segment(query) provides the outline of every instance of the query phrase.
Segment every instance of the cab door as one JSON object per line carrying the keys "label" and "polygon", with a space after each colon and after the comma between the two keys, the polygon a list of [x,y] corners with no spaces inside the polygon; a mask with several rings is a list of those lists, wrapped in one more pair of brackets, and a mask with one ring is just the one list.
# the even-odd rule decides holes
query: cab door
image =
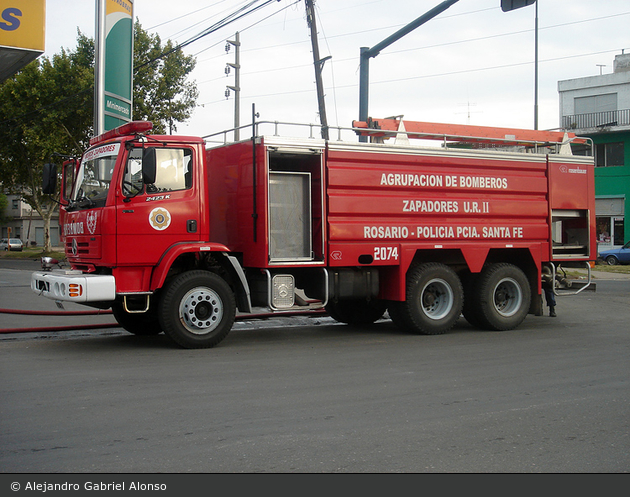
{"label": "cab door", "polygon": [[[68,206],[71,198],[73,186],[75,184],[76,176],[79,166],[79,161],[76,159],[71,159],[64,162],[62,166],[62,177],[60,197],[60,201],[63,206]],[[63,226],[65,226],[66,210],[65,208],[59,208],[59,225],[61,229],[59,234],[61,243],[65,246],[65,234]]]}
{"label": "cab door", "polygon": [[199,187],[193,179],[195,166],[198,162],[197,151],[195,147],[181,146],[155,147],[156,171],[154,182],[146,184],[142,176],[143,147],[135,147],[129,150],[122,176],[117,197],[117,259],[119,265],[155,265],[169,247],[180,242],[199,240]]}

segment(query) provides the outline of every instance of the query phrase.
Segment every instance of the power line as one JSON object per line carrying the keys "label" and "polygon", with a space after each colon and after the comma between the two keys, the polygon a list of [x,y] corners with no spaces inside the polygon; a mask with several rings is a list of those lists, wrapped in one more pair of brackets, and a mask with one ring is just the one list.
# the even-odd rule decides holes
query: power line
{"label": "power line", "polygon": [[147,28],[147,31],[152,30],[170,23],[180,20],[189,16],[210,8],[214,7],[220,4],[225,2],[227,0],[221,0],[211,5],[209,5],[201,8],[175,18],[170,19],[154,26]]}
{"label": "power line", "polygon": [[[392,51],[382,54],[383,56],[429,49],[438,48],[460,44],[487,40],[497,38],[522,34],[531,33],[533,29],[523,30],[484,36],[480,37],[441,43],[406,49]],[[550,29],[588,22],[602,20],[614,17],[618,17],[630,14],[630,11],[597,18],[588,19],[548,26],[540,29]],[[310,67],[310,64],[301,64],[248,72],[242,72],[244,76],[263,73],[301,68],[306,67]],[[267,49],[277,48],[284,45],[277,45],[254,49],[244,49],[241,53]],[[336,63],[357,61],[355,56],[341,59],[335,59]],[[222,78],[218,78],[205,81],[199,84],[211,82]],[[327,40],[336,36],[326,37]],[[337,37],[346,35],[336,35]],[[302,44],[308,42],[298,42]],[[219,57],[212,57],[214,59]]]}
{"label": "power line", "polygon": [[144,63],[135,68],[136,70],[159,60],[173,53],[226,26],[263,8],[272,3],[281,0],[266,0],[264,3],[257,5],[261,0],[253,0],[246,5],[238,9],[231,14],[189,39],[177,45],[171,49]]}
{"label": "power line", "polygon": [[[262,0],[252,0],[246,5],[237,10],[214,25],[185,42],[134,68],[134,73],[138,69],[154,62],[204,37],[231,23],[259,10],[264,7],[278,0],[266,0],[262,5],[254,6]],[[1,124],[13,121],[18,122],[23,119],[36,116],[47,109],[61,104],[71,100],[82,94],[92,90],[90,87],[74,95],[71,95],[59,100],[33,110],[23,114],[4,121]],[[245,9],[252,7],[249,11]]]}
{"label": "power line", "polygon": [[[302,0],[295,0],[294,2],[261,19],[238,31],[240,32],[244,32],[274,16],[295,5],[299,3]],[[195,57],[201,53],[210,49],[224,42],[223,39],[214,44],[199,51],[192,55]],[[220,56],[216,56],[205,60],[206,61],[215,59]]]}
{"label": "power line", "polygon": [[[381,54],[382,57],[395,54],[443,47],[472,42],[481,41],[497,38],[534,32],[533,28],[505,33],[502,33],[455,41],[441,43],[419,47],[391,51]],[[546,30],[551,29],[589,22],[598,21],[621,16],[630,15],[629,11],[596,18],[586,19],[542,27],[538,30]],[[257,47],[244,49],[241,53],[274,49],[292,45],[305,44],[310,43],[307,41],[298,41],[300,42],[286,43],[279,45],[270,45],[263,47]],[[402,26],[400,24],[386,28],[378,28],[370,30],[339,34],[326,37],[326,40],[360,34],[371,31],[377,31],[383,29],[391,29]],[[285,70],[295,68],[304,67],[304,65],[295,65],[282,68],[268,69],[267,71]],[[335,59],[338,62],[356,61],[356,57]],[[221,56],[215,56],[200,62],[207,62],[218,58]],[[265,71],[257,71],[243,74],[257,74]],[[483,11],[473,11],[465,14],[482,12]],[[456,14],[448,17],[452,17],[464,14]],[[485,10],[493,10],[494,9],[483,9]],[[223,43],[223,40],[217,43]]]}
{"label": "power line", "polygon": [[[490,71],[515,67],[530,65],[534,63],[533,61],[522,62],[479,68],[468,69],[441,73],[392,79],[371,82],[372,85],[390,84],[399,82],[450,76],[478,72]],[[615,49],[558,57],[540,60],[539,63],[547,63],[576,58],[613,53],[617,53],[620,49],[616,48]],[[248,99],[265,98],[283,95],[303,93],[308,93],[314,91],[313,89],[305,89],[303,90],[284,91],[280,93],[271,93],[254,95],[250,96],[246,95],[242,98]],[[357,88],[358,84],[354,83],[345,85],[337,86],[336,89],[344,89]],[[222,102],[223,100],[210,101],[203,104],[198,105],[201,106],[216,104]]]}

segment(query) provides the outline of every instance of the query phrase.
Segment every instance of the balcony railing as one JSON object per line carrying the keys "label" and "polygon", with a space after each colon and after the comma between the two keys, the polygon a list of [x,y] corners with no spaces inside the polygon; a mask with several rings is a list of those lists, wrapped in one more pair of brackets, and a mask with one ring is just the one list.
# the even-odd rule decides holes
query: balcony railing
{"label": "balcony railing", "polygon": [[623,109],[625,110],[606,111],[593,113],[572,115],[562,117],[562,127],[566,129],[578,130],[589,129],[604,128],[622,126],[630,126],[630,109]]}

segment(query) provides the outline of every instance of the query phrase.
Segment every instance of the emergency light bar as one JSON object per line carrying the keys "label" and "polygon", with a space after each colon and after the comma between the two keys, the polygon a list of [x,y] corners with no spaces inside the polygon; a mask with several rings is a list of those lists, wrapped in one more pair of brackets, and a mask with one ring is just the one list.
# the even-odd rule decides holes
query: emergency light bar
{"label": "emergency light bar", "polygon": [[116,137],[142,133],[149,131],[153,128],[152,122],[146,121],[133,121],[108,131],[100,135],[90,139],[90,146]]}

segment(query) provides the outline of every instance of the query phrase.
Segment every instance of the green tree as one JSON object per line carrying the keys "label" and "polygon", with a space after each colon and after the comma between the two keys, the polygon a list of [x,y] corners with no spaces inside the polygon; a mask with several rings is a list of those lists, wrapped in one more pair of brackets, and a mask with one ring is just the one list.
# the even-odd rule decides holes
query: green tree
{"label": "green tree", "polygon": [[6,216],[6,209],[8,205],[8,199],[6,195],[4,193],[0,192],[0,226],[4,224],[9,220]]}
{"label": "green tree", "polygon": [[76,52],[62,51],[51,58],[42,58],[33,62],[0,86],[0,181],[10,193],[21,195],[23,200],[42,216],[45,236],[44,251],[50,251],[50,220],[57,206],[57,200],[43,194],[41,190],[43,164],[50,161],[54,152],[77,156],[88,141],[91,129],[93,95],[89,92],[94,70],[81,64],[76,58]]}
{"label": "green tree", "polygon": [[[45,229],[44,251],[50,251],[49,227],[51,218],[59,201],[41,193],[43,163],[50,162],[54,153],[78,157],[88,145],[93,132],[94,42],[79,31],[76,50],[64,50],[50,58],[43,57],[33,62],[12,77],[0,84],[0,182],[9,192],[21,195],[23,200],[43,217]],[[182,51],[173,47],[170,41],[163,46],[159,36],[148,34],[137,21],[134,27],[134,120],[152,120],[156,132],[163,132],[190,117],[195,106],[198,93],[195,84],[186,80],[195,65],[194,57],[184,55]]]}

